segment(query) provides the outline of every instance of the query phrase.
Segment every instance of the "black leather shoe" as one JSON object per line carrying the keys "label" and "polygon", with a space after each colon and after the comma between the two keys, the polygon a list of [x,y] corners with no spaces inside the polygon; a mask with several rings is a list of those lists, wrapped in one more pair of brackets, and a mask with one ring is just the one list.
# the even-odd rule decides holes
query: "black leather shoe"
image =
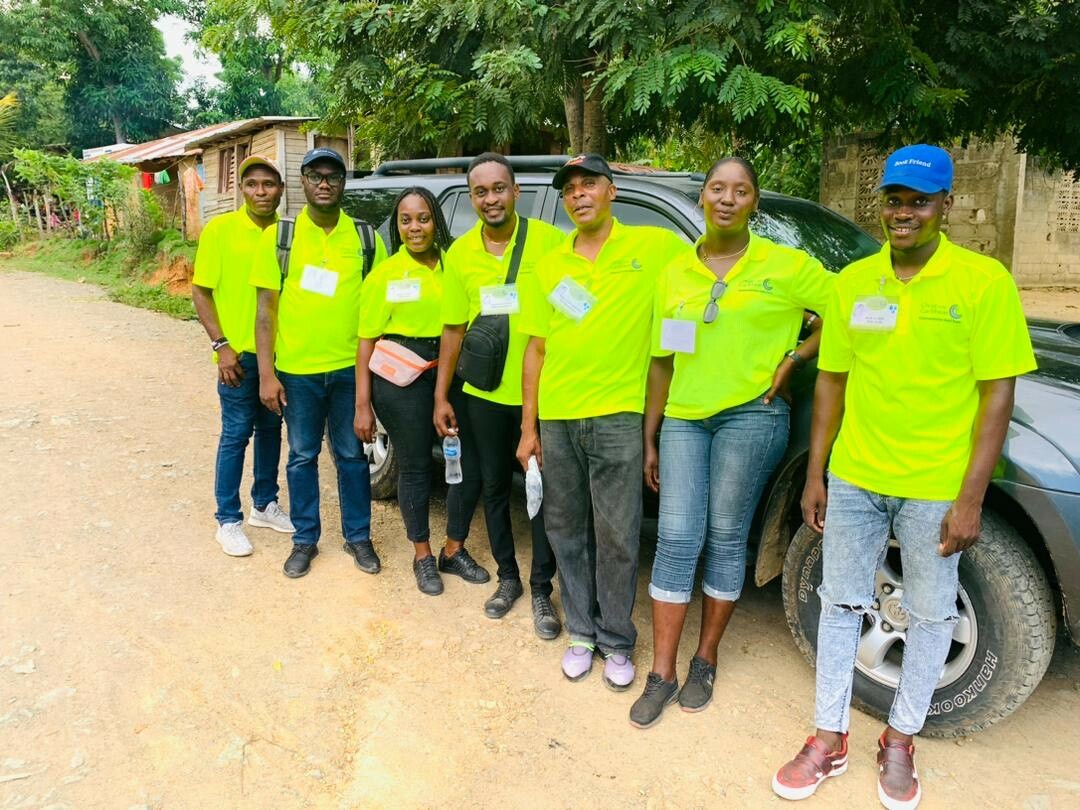
{"label": "black leather shoe", "polygon": [[490,574],[473,559],[466,549],[462,547],[454,555],[449,557],[445,556],[445,549],[439,553],[438,570],[444,573],[460,576],[464,581],[478,585],[490,581]]}
{"label": "black leather shoe", "polygon": [[532,607],[534,627],[537,636],[545,640],[555,639],[560,633],[562,628],[561,623],[552,603],[549,595],[533,593],[532,598]]}
{"label": "black leather shoe", "polygon": [[307,574],[310,568],[311,560],[319,554],[317,545],[313,544],[303,545],[294,543],[292,551],[284,564],[283,570],[286,576],[292,578],[298,578]]}
{"label": "black leather shoe", "polygon": [[436,561],[434,555],[429,555],[421,559],[413,561],[413,569],[418,589],[423,593],[429,595],[440,595],[443,591],[443,583],[437,569]]}
{"label": "black leather shoe", "polygon": [[343,545],[343,549],[354,558],[356,566],[362,571],[369,574],[378,574],[381,569],[381,563],[371,541],[360,541],[356,542],[347,542]]}
{"label": "black leather shoe", "polygon": [[517,599],[523,595],[523,587],[521,581],[517,579],[500,579],[495,593],[485,602],[484,611],[489,618],[496,619],[504,617],[510,610]]}

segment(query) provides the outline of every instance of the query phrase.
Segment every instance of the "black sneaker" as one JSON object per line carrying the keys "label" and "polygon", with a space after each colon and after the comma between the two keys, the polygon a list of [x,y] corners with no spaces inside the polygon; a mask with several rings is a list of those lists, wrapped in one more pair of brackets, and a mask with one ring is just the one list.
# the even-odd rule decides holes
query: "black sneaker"
{"label": "black sneaker", "polygon": [[679,695],[679,702],[683,711],[690,712],[697,712],[705,709],[712,699],[716,668],[699,657],[695,656],[691,660],[686,681]]}
{"label": "black sneaker", "polygon": [[313,558],[318,555],[318,547],[314,544],[294,544],[292,551],[284,564],[283,569],[285,576],[292,578],[298,578],[307,574],[310,568],[310,563]]}
{"label": "black sneaker", "polygon": [[413,564],[413,569],[418,589],[423,593],[429,595],[440,595],[443,591],[443,582],[438,572],[435,559],[432,554],[418,560],[414,559]]}
{"label": "black sneaker", "polygon": [[490,574],[473,559],[466,549],[463,547],[450,557],[445,556],[445,549],[440,552],[438,562],[438,570],[444,573],[455,575],[472,584],[481,584],[490,581]]}
{"label": "black sneaker", "polygon": [[500,579],[496,591],[484,604],[484,612],[489,618],[496,619],[504,617],[510,610],[517,599],[523,595],[523,587],[521,581],[517,579]]}
{"label": "black sneaker", "polygon": [[532,606],[534,629],[538,637],[545,640],[555,639],[561,632],[561,623],[552,603],[549,595],[534,593],[532,597]]}
{"label": "black sneaker", "polygon": [[643,694],[632,705],[629,715],[631,725],[643,729],[648,728],[656,724],[660,719],[665,706],[674,703],[678,698],[679,690],[677,678],[670,682],[666,681],[658,674],[653,671],[648,674]]}
{"label": "black sneaker", "polygon": [[381,569],[381,561],[374,549],[371,540],[367,541],[347,542],[342,547],[354,560],[357,567],[362,571],[369,574],[378,574]]}

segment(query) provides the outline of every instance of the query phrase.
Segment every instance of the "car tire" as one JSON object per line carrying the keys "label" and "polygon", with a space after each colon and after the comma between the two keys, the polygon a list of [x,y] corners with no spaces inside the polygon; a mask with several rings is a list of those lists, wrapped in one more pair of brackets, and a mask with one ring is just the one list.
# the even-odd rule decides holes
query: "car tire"
{"label": "car tire", "polygon": [[[1016,530],[992,513],[984,513],[980,541],[961,556],[958,607],[960,619],[941,682],[935,690],[922,735],[936,737],[957,737],[984,729],[1014,712],[1038,685],[1051,659],[1056,635],[1056,615],[1052,592],[1040,564]],[[893,542],[876,578],[879,599],[865,619],[853,687],[853,705],[880,719],[887,719],[899,672],[903,633],[887,621],[898,618],[893,600],[902,592],[902,572],[899,565],[899,548]],[[814,666],[820,606],[817,590],[822,578],[822,537],[804,524],[796,533],[786,554],[782,584],[785,613],[795,644]],[[895,589],[889,596],[883,595],[888,587]]]}
{"label": "car tire", "polygon": [[376,418],[376,428],[375,441],[371,443],[364,443],[364,449],[369,461],[369,469],[371,485],[371,498],[378,500],[389,500],[395,498],[397,493],[398,465],[394,449],[386,430],[380,421]]}

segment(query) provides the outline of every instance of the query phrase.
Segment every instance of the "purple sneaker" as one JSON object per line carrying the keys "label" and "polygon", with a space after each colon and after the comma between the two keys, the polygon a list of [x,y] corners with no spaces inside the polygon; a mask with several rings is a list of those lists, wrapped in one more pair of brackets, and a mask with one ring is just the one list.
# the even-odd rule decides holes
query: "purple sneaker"
{"label": "purple sneaker", "polygon": [[603,681],[608,687],[616,691],[624,691],[630,687],[635,677],[635,668],[629,657],[621,654],[613,653],[606,656],[603,674]]}
{"label": "purple sneaker", "polygon": [[591,672],[594,646],[583,642],[572,642],[564,654],[561,665],[564,676],[571,681],[580,681]]}

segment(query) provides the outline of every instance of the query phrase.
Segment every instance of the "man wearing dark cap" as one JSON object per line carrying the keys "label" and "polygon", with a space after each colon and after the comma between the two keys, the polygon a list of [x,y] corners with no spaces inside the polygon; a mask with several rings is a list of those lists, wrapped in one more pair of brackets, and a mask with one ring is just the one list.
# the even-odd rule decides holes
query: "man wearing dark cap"
{"label": "man wearing dark cap", "polygon": [[[904,642],[902,668],[887,727],[878,739],[878,798],[887,809],[910,810],[921,801],[921,785],[914,764],[913,736],[921,730],[950,649],[957,620],[958,558],[979,539],[982,503],[1009,426],[1016,377],[1036,368],[1031,343],[1015,283],[1001,263],[950,243],[940,228],[952,204],[952,162],[946,150],[922,144],[901,148],[888,157],[880,189],[880,219],[887,241],[879,253],[851,264],[840,273],[827,313],[819,358],[807,478],[802,500],[803,521],[823,535],[823,576],[816,662],[816,730],[796,757],[777,771],[772,786],[781,797],[798,800],[812,795],[823,780],[846,772],[853,671],[865,614],[873,606],[897,624]],[[902,589],[875,575],[892,537],[899,543],[903,572]]]}
{"label": "man wearing dark cap", "polygon": [[[291,515],[296,528],[293,549],[284,566],[286,577],[300,577],[308,572],[320,535],[318,459],[327,426],[338,478],[342,530],[346,549],[365,573],[378,573],[380,564],[371,542],[370,523],[371,511],[368,461],[353,430],[355,399],[355,362],[361,286],[365,272],[364,248],[355,222],[340,210],[346,175],[346,163],[336,151],[324,147],[308,151],[301,164],[302,186],[308,203],[297,217],[284,269],[279,263],[277,234],[273,228],[263,232],[251,270],[251,284],[258,288],[256,332],[261,401],[272,411],[283,415],[288,428],[289,452],[287,471]],[[375,263],[386,257],[386,248],[376,234]]]}
{"label": "man wearing dark cap", "polygon": [[542,463],[546,528],[557,562],[570,645],[562,660],[562,671],[569,680],[582,680],[591,670],[595,650],[604,657],[604,682],[615,691],[629,689],[635,674],[631,658],[637,634],[631,616],[635,598],[642,503],[642,426],[654,296],[659,270],[690,245],[665,228],[623,226],[611,214],[616,192],[611,169],[601,155],[589,154],[572,158],[552,178],[575,230],[537,265],[535,273],[527,277],[519,331],[529,335],[523,366],[522,436],[517,455],[523,467],[533,455]]}
{"label": "man wearing dark cap", "polygon": [[222,425],[215,468],[216,537],[224,552],[231,556],[247,556],[254,550],[245,533],[239,493],[247,444],[254,434],[252,509],[248,523],[289,534],[295,530],[287,515],[278,505],[278,471],[281,441],[281,418],[260,404],[255,335],[256,294],[249,282],[251,259],[262,233],[276,223],[278,207],[284,188],[280,172],[273,160],[255,154],[242,161],[238,172],[245,207],[212,219],[200,235],[192,282],[192,298],[200,320],[210,340],[217,366]]}

